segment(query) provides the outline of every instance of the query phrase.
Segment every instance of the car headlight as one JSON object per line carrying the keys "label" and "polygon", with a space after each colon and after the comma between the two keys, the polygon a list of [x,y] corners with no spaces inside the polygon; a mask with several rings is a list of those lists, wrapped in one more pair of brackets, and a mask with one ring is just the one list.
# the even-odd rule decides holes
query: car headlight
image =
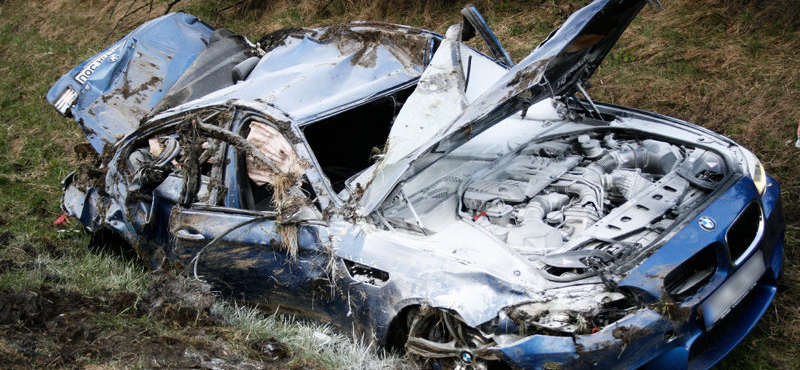
{"label": "car headlight", "polygon": [[751,175],[757,190],[761,196],[764,194],[767,182],[766,174],[763,166],[760,161],[756,160],[755,166],[751,171]]}
{"label": "car headlight", "polygon": [[767,183],[767,178],[766,173],[762,164],[754,154],[748,150],[743,148],[745,155],[745,160],[747,164],[748,171],[759,194],[763,195],[765,191]]}

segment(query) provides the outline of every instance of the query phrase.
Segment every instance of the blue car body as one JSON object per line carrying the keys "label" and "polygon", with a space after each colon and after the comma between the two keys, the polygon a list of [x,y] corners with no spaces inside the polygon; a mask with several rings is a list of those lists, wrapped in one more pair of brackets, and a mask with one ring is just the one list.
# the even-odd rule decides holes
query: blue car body
{"label": "blue car body", "polygon": [[[64,180],[63,210],[93,233],[111,232],[129,245],[153,268],[176,270],[209,281],[226,294],[335,324],[387,346],[406,349],[411,359],[424,368],[617,369],[708,369],[733,349],[760,319],[774,296],[783,261],[784,229],[779,187],[750,152],[725,137],[684,121],[590,100],[584,89],[590,76],[646,1],[597,0],[575,13],[526,58],[515,65],[475,9],[464,9],[465,21],[442,35],[410,27],[370,23],[280,31],[255,43],[225,30],[215,30],[188,14],[176,13],[152,20],[63,76],[46,95],[60,113],[74,117],[98,155],[93,160],[99,171],[81,169]],[[270,157],[252,136],[258,124],[271,127],[295,154]],[[472,34],[481,35],[493,55],[487,56],[460,43]],[[256,181],[252,162],[261,164],[271,180],[265,185]]]}

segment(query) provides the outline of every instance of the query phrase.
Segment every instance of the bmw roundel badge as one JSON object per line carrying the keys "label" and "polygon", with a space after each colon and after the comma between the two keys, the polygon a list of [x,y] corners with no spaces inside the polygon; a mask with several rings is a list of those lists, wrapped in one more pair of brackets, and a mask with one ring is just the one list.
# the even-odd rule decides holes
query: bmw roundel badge
{"label": "bmw roundel badge", "polygon": [[715,221],[711,218],[706,216],[702,216],[704,217],[699,218],[698,223],[701,228],[706,231],[712,231],[716,229],[716,225]]}

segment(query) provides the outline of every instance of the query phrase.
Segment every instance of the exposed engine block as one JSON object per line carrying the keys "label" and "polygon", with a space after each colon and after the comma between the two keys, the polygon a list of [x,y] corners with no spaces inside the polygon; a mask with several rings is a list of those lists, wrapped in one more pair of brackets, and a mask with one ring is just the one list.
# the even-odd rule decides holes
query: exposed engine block
{"label": "exposed engine block", "polygon": [[498,163],[495,170],[480,179],[475,179],[466,185],[462,198],[462,208],[477,222],[523,255],[545,255],[573,249],[577,246],[594,241],[613,241],[628,240],[632,243],[644,238],[655,238],[651,234],[665,228],[676,216],[670,212],[701,196],[703,191],[687,173],[697,172],[695,161],[687,161],[697,149],[681,147],[657,140],[616,140],[611,133],[601,138],[587,135],[573,136],[541,143],[530,144],[505,163]]}

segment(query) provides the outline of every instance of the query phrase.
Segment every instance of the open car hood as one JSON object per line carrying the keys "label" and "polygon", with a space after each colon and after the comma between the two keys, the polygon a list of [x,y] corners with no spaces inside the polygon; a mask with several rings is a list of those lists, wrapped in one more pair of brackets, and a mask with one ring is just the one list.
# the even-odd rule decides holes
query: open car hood
{"label": "open car hood", "polygon": [[[389,157],[377,163],[368,180],[369,184],[360,200],[359,214],[366,215],[378,206],[399,182],[415,173],[410,167],[420,157],[433,151],[442,154],[448,153],[495,124],[524,108],[549,97],[574,94],[580,84],[584,84],[591,76],[638,12],[647,4],[648,0],[597,0],[573,14],[555,31],[523,60],[501,77],[482,95],[464,108],[460,115],[446,125],[441,122],[427,122],[433,125],[438,125],[442,128],[410,154],[401,158]],[[404,106],[404,110],[412,107]]]}

